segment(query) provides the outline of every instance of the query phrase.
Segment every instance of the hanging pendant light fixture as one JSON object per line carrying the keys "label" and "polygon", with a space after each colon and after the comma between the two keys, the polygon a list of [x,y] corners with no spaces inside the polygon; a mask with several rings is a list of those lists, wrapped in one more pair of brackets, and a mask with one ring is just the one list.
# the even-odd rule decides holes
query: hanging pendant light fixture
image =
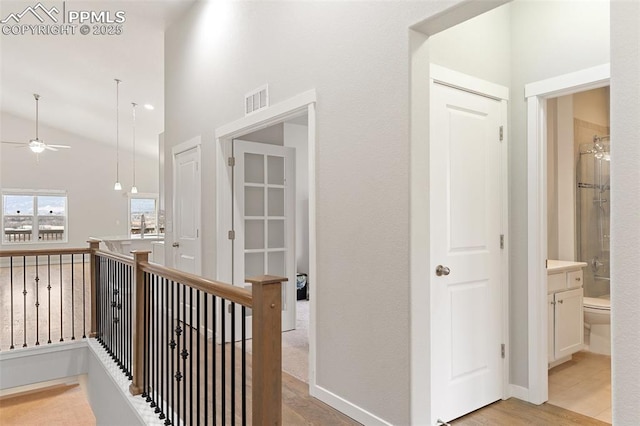
{"label": "hanging pendant light fixture", "polygon": [[137,104],[134,102],[132,102],[133,126],[133,185],[131,191],[132,195],[138,193],[138,190],[136,184],[136,108]]}
{"label": "hanging pendant light fixture", "polygon": [[119,85],[122,81],[118,79],[114,79],[116,83],[116,150],[117,148],[116,155],[116,181],[114,186],[114,190],[118,191],[122,190],[122,186],[119,179]]}

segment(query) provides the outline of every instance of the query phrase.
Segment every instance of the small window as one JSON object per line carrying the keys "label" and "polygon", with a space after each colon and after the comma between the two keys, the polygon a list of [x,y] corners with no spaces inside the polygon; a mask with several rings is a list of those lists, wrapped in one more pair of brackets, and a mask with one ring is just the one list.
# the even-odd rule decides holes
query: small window
{"label": "small window", "polygon": [[144,235],[158,235],[165,231],[158,226],[158,197],[154,194],[130,194],[129,205],[129,232],[131,237],[141,237]]}
{"label": "small window", "polygon": [[67,242],[67,219],[68,215],[67,208],[67,194],[60,191],[35,191],[3,191],[2,198],[2,205],[3,243],[10,244],[16,243],[18,244],[48,242]]}

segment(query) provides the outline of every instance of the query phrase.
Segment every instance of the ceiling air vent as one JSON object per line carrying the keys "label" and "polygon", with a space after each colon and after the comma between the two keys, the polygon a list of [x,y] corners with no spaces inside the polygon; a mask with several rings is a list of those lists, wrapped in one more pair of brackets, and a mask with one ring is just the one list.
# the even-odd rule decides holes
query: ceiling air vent
{"label": "ceiling air vent", "polygon": [[250,92],[245,95],[245,115],[248,115],[260,110],[269,106],[268,85],[265,85],[251,92]]}

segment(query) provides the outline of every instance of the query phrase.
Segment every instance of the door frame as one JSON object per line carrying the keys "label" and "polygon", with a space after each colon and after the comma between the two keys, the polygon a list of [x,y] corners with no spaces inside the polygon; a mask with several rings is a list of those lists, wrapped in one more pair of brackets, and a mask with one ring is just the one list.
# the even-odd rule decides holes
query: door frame
{"label": "door frame", "polygon": [[[177,206],[176,201],[176,187],[177,181],[176,170],[176,156],[192,149],[196,149],[199,167],[198,172],[199,177],[196,190],[198,197],[196,212],[196,224],[199,231],[196,247],[197,253],[196,268],[195,275],[202,275],[202,195],[201,188],[202,168],[201,137],[197,136],[177,145],[172,148],[172,220],[173,224],[172,229],[172,243],[175,242],[175,228],[176,210]],[[175,253],[171,250],[165,250],[165,262],[169,256],[171,267],[175,267]],[[172,254],[167,256],[167,252]]]}
{"label": "door frame", "polygon": [[316,108],[317,97],[315,89],[300,94],[247,116],[219,127],[215,129],[216,199],[216,214],[217,218],[216,229],[216,279],[223,282],[232,282],[232,243],[227,237],[227,232],[232,229],[233,217],[231,206],[232,200],[231,172],[226,159],[231,156],[230,148],[232,139],[281,123],[297,116],[308,114],[308,165],[309,207],[309,268],[308,277],[310,285],[309,340],[309,381],[310,393],[317,388],[316,377],[316,313],[317,293],[316,220]]}
{"label": "door frame", "polygon": [[528,205],[527,209],[528,269],[528,378],[529,385],[528,395],[522,395],[527,401],[537,404],[541,404],[548,400],[548,352],[547,279],[547,273],[545,264],[547,257],[547,142],[546,137],[547,125],[546,121],[547,99],[571,94],[610,85],[610,64],[601,65],[531,83],[525,85],[525,96],[527,104],[527,147]]}

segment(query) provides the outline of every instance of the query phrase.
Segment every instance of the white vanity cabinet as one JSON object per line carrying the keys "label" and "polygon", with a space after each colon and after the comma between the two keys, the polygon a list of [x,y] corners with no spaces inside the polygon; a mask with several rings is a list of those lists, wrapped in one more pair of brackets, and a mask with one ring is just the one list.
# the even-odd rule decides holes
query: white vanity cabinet
{"label": "white vanity cabinet", "polygon": [[588,265],[583,262],[574,262],[549,260],[547,264],[548,278],[548,360],[550,367],[571,359],[571,355],[583,348],[584,329],[583,300],[583,267]]}

